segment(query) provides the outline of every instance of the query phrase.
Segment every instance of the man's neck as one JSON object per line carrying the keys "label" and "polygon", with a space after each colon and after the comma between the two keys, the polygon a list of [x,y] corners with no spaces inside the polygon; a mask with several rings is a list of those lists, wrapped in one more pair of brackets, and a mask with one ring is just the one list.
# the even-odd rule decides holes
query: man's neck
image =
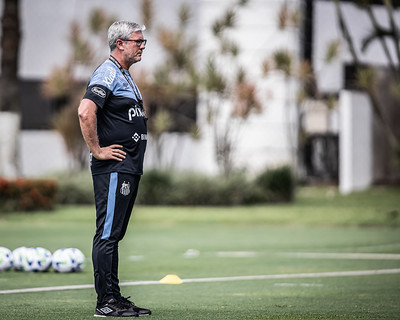
{"label": "man's neck", "polygon": [[115,52],[111,53],[111,56],[114,57],[115,61],[116,59],[119,64],[120,64],[123,69],[128,70],[130,66],[125,62],[122,56],[118,51],[113,51]]}

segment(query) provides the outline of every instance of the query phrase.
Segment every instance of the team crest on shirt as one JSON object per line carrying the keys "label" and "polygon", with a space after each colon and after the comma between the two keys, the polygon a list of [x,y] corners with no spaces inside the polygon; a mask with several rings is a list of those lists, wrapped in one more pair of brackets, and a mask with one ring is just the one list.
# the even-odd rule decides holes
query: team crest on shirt
{"label": "team crest on shirt", "polygon": [[125,181],[122,184],[122,185],[120,189],[120,193],[125,196],[129,195],[130,193],[130,185],[129,181],[127,184]]}

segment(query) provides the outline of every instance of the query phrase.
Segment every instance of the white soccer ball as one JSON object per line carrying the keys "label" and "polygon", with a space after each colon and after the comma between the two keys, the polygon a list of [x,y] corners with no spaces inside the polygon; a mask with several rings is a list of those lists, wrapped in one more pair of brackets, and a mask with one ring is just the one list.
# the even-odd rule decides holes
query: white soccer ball
{"label": "white soccer ball", "polygon": [[79,249],[75,248],[63,248],[57,250],[53,253],[52,262],[53,269],[57,272],[78,272],[82,270],[85,266],[85,257]]}
{"label": "white soccer ball", "polygon": [[26,272],[40,272],[47,271],[51,264],[51,252],[45,248],[39,247],[30,247],[32,248],[24,247],[20,247],[15,250],[14,261],[14,265],[17,270],[22,270]]}
{"label": "white soccer ball", "polygon": [[40,270],[40,266],[39,257],[37,253],[36,248],[26,248],[23,252],[21,264],[21,269],[26,272],[39,272]]}
{"label": "white soccer ball", "polygon": [[13,256],[12,252],[8,248],[2,247],[0,247],[0,271],[2,271],[9,270],[13,265]]}
{"label": "white soccer ball", "polygon": [[55,251],[52,256],[52,265],[53,269],[57,272],[72,272],[73,266],[73,262],[72,257],[71,257],[67,248],[63,248]]}
{"label": "white soccer ball", "polygon": [[33,248],[36,254],[37,263],[39,268],[39,271],[47,271],[50,267],[52,263],[52,256],[51,252],[47,249],[40,247],[35,247],[37,248]]}
{"label": "white soccer ball", "polygon": [[25,255],[25,251],[29,248],[22,246],[24,247],[19,247],[13,250],[12,254],[13,256],[13,265],[14,269],[20,271],[22,270],[22,266],[23,258]]}
{"label": "white soccer ball", "polygon": [[75,248],[69,248],[71,254],[73,258],[73,270],[74,272],[78,272],[82,271],[85,267],[85,257],[84,255],[79,249]]}

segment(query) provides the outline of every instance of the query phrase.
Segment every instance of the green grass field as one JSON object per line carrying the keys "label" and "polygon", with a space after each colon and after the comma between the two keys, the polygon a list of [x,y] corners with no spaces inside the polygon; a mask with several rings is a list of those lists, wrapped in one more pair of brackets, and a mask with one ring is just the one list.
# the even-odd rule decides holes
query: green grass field
{"label": "green grass field", "polygon": [[[349,196],[339,196],[335,188],[300,188],[295,204],[215,208],[193,207],[136,207],[126,236],[120,246],[120,277],[123,295],[131,295],[136,303],[152,309],[151,319],[345,319],[400,319],[400,190],[393,188],[376,188]],[[17,289],[92,284],[91,243],[94,230],[94,210],[91,206],[60,207],[53,212],[0,214],[0,245],[13,249],[19,246],[42,246],[52,251],[62,247],[76,247],[81,249],[88,258],[87,265],[82,273],[60,274],[50,271],[46,273],[0,272],[0,291]],[[92,288],[69,290],[0,294],[0,319],[93,319],[96,296]],[[175,274],[184,279],[200,279],[199,282],[189,282],[177,285],[156,283],[167,274]],[[373,274],[345,275],[344,271],[396,270],[391,274]],[[276,275],[262,279],[238,279],[234,281],[226,277]],[[137,281],[156,280],[150,284],[138,284]],[[203,278],[218,278],[204,283]]]}

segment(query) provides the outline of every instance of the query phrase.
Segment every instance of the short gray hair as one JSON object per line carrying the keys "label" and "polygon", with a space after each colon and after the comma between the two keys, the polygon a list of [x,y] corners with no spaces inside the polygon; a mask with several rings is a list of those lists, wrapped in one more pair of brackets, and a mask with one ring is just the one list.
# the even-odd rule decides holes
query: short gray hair
{"label": "short gray hair", "polygon": [[116,47],[116,41],[119,39],[128,39],[134,31],[135,32],[142,31],[146,30],[146,27],[137,23],[128,21],[116,21],[109,27],[108,32],[108,41],[111,53]]}

